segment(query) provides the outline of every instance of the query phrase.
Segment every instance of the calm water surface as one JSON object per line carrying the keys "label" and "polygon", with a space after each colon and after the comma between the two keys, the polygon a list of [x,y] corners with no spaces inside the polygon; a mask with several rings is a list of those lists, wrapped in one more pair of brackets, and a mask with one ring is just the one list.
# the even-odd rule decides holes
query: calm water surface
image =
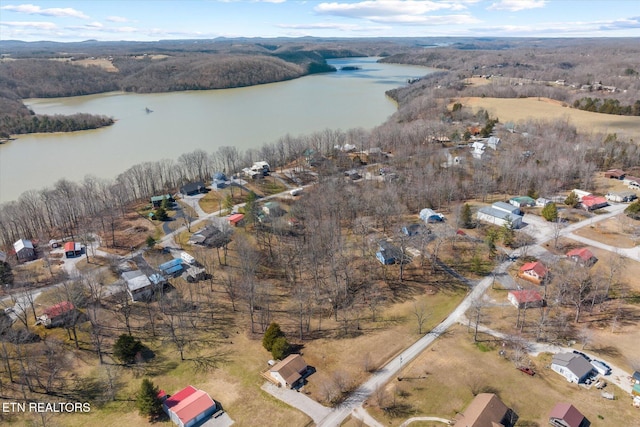
{"label": "calm water surface", "polygon": [[[69,133],[29,135],[0,146],[0,202],[14,200],[24,191],[49,186],[62,177],[77,181],[90,174],[111,179],[134,164],[166,158],[176,159],[182,154],[199,148],[212,153],[225,144],[241,149],[258,148],[264,143],[271,143],[288,133],[292,135],[307,134],[327,128],[346,130],[359,127],[370,129],[384,122],[396,109],[395,103],[383,94],[386,90],[406,84],[407,79],[428,74],[430,70],[422,67],[376,63],[376,58],[352,58],[328,61],[338,68],[348,65],[360,66],[361,70],[313,75],[294,80],[245,88],[148,94],[115,93],[55,99],[32,99],[24,102],[39,114],[67,114],[82,112],[112,116],[118,121],[112,126],[96,130]],[[154,111],[147,114],[145,107]]]}

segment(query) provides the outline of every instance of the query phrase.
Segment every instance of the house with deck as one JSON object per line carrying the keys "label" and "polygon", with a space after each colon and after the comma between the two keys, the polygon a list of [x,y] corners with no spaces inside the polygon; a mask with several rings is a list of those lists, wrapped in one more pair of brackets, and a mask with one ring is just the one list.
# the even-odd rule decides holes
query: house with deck
{"label": "house with deck", "polygon": [[520,267],[519,272],[517,276],[523,279],[536,284],[541,284],[547,280],[549,275],[549,270],[541,261],[535,261],[526,263]]}
{"label": "house with deck", "polygon": [[281,361],[275,364],[270,368],[268,373],[272,380],[276,382],[279,386],[287,388],[296,388],[304,382],[305,378],[309,376],[313,371],[305,362],[301,355],[297,354],[291,354]]}
{"label": "house with deck", "polygon": [[73,318],[77,313],[74,304],[69,301],[63,301],[44,310],[43,314],[38,317],[38,322],[42,324],[47,328],[62,326],[68,321],[73,319]]}
{"label": "house with deck", "polygon": [[586,267],[591,267],[599,260],[588,248],[584,247],[570,250],[566,254],[567,258],[580,265]]}
{"label": "house with deck", "polygon": [[508,292],[508,297],[509,302],[513,304],[517,308],[529,308],[540,307],[544,305],[544,301],[542,296],[536,290],[530,289],[525,289],[521,290],[512,290]]}

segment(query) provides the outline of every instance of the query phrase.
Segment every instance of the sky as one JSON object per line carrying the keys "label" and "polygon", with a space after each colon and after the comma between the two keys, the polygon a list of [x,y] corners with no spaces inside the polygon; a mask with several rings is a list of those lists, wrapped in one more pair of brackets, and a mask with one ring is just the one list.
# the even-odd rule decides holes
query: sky
{"label": "sky", "polygon": [[571,0],[333,0],[329,1],[313,0],[68,0],[26,1],[0,0],[0,40],[38,41],[43,40],[66,42],[89,40],[112,41],[123,40],[152,41],[170,39],[209,39],[219,37],[439,37],[446,36],[485,37],[640,37],[640,0],[589,1]]}

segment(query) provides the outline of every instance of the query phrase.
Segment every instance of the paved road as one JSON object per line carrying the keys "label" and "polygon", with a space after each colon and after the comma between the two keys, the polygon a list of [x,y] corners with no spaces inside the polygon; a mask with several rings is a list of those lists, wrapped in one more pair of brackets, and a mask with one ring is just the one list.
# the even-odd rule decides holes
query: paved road
{"label": "paved road", "polygon": [[[478,301],[492,284],[493,278],[489,275],[478,283],[452,313],[431,331],[425,335],[404,351],[396,356],[383,367],[377,371],[364,383],[359,387],[340,405],[321,421],[318,425],[328,427],[339,426],[351,412],[362,407],[363,403],[379,388],[383,386],[400,372],[404,364],[408,363],[421,353],[449,328],[457,322],[458,318],[462,317],[474,302]],[[497,271],[505,271],[512,261],[505,261],[497,267]]]}

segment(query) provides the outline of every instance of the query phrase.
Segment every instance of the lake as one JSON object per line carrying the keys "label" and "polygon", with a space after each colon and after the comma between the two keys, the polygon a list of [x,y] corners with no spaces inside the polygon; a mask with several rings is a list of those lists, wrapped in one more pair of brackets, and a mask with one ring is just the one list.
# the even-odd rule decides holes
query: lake
{"label": "lake", "polygon": [[376,63],[377,58],[350,58],[327,61],[339,69],[345,66],[357,66],[359,70],[312,75],[288,81],[242,88],[153,94],[139,94],[118,92],[77,97],[46,99],[31,99],[24,101],[38,114],[69,114],[80,112],[110,116],[118,121],[112,126],[95,130],[67,133],[22,135],[16,140],[0,145],[0,202],[15,200],[23,191],[48,187],[61,178],[79,181],[89,174],[106,178],[113,178],[134,164],[166,158],[176,159],[182,154],[199,148],[211,153],[221,146],[235,146],[242,150],[274,142],[286,134],[301,135],[327,129],[372,128],[384,122],[396,109],[396,103],[384,95],[386,90],[407,84],[407,79],[422,76],[433,71],[425,67]]}

